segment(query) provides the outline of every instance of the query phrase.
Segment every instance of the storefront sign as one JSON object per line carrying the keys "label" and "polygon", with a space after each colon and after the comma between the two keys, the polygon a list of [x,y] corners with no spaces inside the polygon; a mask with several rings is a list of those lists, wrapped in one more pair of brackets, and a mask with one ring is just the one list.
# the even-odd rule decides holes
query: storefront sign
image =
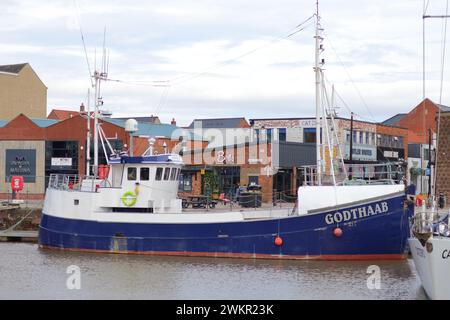
{"label": "storefront sign", "polygon": [[51,166],[72,166],[72,158],[51,158]]}
{"label": "storefront sign", "polygon": [[399,154],[398,152],[390,151],[384,151],[384,157],[389,158],[394,158],[398,159],[399,158]]}
{"label": "storefront sign", "polygon": [[34,183],[36,179],[36,149],[6,149],[5,172],[5,181],[8,182],[11,176],[23,176],[25,182],[29,182]]}

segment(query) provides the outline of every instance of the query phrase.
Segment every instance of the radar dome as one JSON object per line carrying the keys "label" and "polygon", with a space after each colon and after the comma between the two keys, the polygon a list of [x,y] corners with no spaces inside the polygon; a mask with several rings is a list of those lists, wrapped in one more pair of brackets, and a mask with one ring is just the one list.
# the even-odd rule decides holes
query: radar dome
{"label": "radar dome", "polygon": [[128,132],[134,132],[138,131],[138,122],[134,119],[128,119],[125,123],[125,131]]}

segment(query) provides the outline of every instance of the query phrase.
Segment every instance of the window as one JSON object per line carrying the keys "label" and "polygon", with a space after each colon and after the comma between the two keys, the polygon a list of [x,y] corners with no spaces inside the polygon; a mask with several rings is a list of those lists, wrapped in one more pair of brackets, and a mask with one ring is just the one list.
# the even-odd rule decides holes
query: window
{"label": "window", "polygon": [[127,173],[129,174],[127,176],[129,181],[135,181],[137,178],[137,168],[133,167],[129,167]]}
{"label": "window", "polygon": [[266,138],[267,138],[266,140],[270,142],[271,140],[272,142],[272,137],[273,129],[266,129]]}
{"label": "window", "polygon": [[[192,174],[190,173],[181,173],[179,177],[179,191],[182,192],[191,192],[192,190]],[[179,170],[180,172],[180,169]]]}
{"label": "window", "polygon": [[357,143],[357,131],[353,131],[353,143]]}
{"label": "window", "polygon": [[148,168],[140,168],[140,180],[143,181],[148,181],[150,176],[150,169]]}
{"label": "window", "polygon": [[364,143],[363,132],[361,132],[363,131],[359,132],[359,143],[362,144]]}
{"label": "window", "polygon": [[167,181],[169,180],[170,172],[170,168],[165,168],[164,175],[164,180]]}
{"label": "window", "polygon": [[259,142],[260,134],[260,130],[259,129],[255,129],[254,133],[255,131],[255,137],[257,142]]}
{"label": "window", "polygon": [[163,168],[157,168],[156,173],[155,180],[159,181],[163,180],[162,179]]}
{"label": "window", "polygon": [[372,156],[372,150],[362,149],[362,155],[368,156]]}
{"label": "window", "polygon": [[375,133],[372,133],[371,136],[372,136],[371,143],[374,145],[376,145]]}
{"label": "window", "polygon": [[176,181],[177,172],[177,168],[173,168],[171,169],[170,180],[174,181],[175,179]]}
{"label": "window", "polygon": [[286,128],[282,128],[278,129],[278,140],[281,141],[286,141],[287,137],[286,136]]}
{"label": "window", "polygon": [[351,132],[346,132],[346,140],[349,144],[350,140],[350,136],[351,138],[350,133]]}
{"label": "window", "polygon": [[370,141],[370,133],[366,132],[365,135],[365,144],[369,145],[370,143],[369,139]]}
{"label": "window", "polygon": [[249,176],[248,179],[248,184],[249,186],[253,184],[256,185],[258,185],[259,181],[259,177],[257,176]]}
{"label": "window", "polygon": [[314,128],[304,128],[303,131],[303,138],[304,143],[315,143],[316,141],[316,129]]}

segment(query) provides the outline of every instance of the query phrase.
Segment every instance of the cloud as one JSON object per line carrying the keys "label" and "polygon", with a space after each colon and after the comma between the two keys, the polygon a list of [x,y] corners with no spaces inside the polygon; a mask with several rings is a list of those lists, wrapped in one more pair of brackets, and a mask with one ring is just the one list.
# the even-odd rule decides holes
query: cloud
{"label": "cloud", "polygon": [[[305,0],[283,0],[275,2],[271,0],[197,0],[147,1],[102,0],[96,1],[74,0],[4,0],[0,20],[1,41],[0,48],[0,64],[29,61],[49,88],[48,107],[77,108],[81,101],[85,101],[90,82],[80,35],[79,22],[83,30],[92,69],[96,47],[98,67],[100,60],[104,26],[107,28],[107,45],[110,50],[110,77],[126,83],[109,82],[103,86],[103,95],[107,108],[117,114],[150,114],[158,111],[162,119],[169,121],[174,117],[180,119],[179,123],[186,125],[195,117],[244,116],[248,118],[314,116],[314,29],[310,27],[286,40],[273,40],[286,35],[298,24],[314,13],[314,2]],[[383,120],[398,112],[408,111],[419,102],[422,96],[421,87],[421,28],[422,0],[344,1],[322,0],[321,5],[322,23],[325,29],[325,43],[326,75],[353,111],[362,116]],[[441,23],[429,23],[427,31],[427,44],[428,94],[436,100],[440,65],[439,55]],[[152,86],[152,80],[172,80],[170,89]],[[429,12],[442,12],[442,7],[433,3]],[[343,114],[349,111],[341,104]]]}

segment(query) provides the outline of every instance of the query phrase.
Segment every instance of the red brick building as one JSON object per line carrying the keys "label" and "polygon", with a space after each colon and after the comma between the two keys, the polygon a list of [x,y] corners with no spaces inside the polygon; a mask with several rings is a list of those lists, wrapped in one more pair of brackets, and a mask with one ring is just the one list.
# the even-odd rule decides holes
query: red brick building
{"label": "red brick building", "polygon": [[446,197],[448,206],[450,199],[450,112],[442,112],[440,121],[441,121],[439,133],[437,156],[436,173],[436,194],[438,195],[442,192]]}
{"label": "red brick building", "polygon": [[429,128],[434,135],[437,131],[436,117],[440,110],[444,112],[450,111],[450,107],[438,104],[427,98],[420,103],[408,113],[398,114],[391,118],[383,122],[383,124],[397,126],[409,129],[409,143],[427,144],[429,139]]}
{"label": "red brick building", "polygon": [[[53,173],[78,174],[85,174],[86,166],[87,119],[74,111],[72,115],[61,121],[50,119],[31,119],[22,114],[9,121],[0,121],[0,182],[0,196],[7,198],[10,194],[9,180],[11,176],[20,175],[25,177],[26,191],[28,198],[42,198],[49,175]],[[139,131],[133,134],[133,149],[135,155],[141,155],[149,146],[148,141],[149,137],[156,137],[154,152],[159,154],[171,151],[174,147],[187,149],[205,147],[207,143],[193,138],[188,133],[187,138],[182,138],[184,134],[182,129],[172,125],[160,124],[139,123]],[[108,141],[118,150],[128,150],[130,145],[130,135],[125,130],[125,121],[116,119],[105,119],[99,121]],[[99,150],[99,163],[106,163],[103,151]],[[91,159],[93,159],[93,143],[91,143]],[[91,118],[91,128],[95,127]]]}

